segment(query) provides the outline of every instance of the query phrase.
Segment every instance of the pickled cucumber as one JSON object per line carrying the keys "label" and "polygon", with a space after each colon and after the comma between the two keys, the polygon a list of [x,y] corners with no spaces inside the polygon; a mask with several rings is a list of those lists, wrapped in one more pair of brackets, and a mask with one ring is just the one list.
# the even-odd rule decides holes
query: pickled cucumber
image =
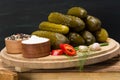
{"label": "pickled cucumber", "polygon": [[69,43],[69,42],[68,38],[63,35],[59,33],[52,32],[48,31],[35,31],[31,33],[33,34],[31,35],[35,35],[41,37],[49,38],[51,43],[51,48],[54,49],[58,49],[60,44],[63,43]]}
{"label": "pickled cucumber", "polygon": [[77,33],[71,32],[68,36],[69,41],[70,39],[70,44],[73,46],[77,46],[85,44],[85,40]]}
{"label": "pickled cucumber", "polygon": [[73,7],[69,9],[67,13],[69,15],[76,16],[82,18],[88,17],[87,16],[87,12],[84,8],[80,7]]}
{"label": "pickled cucumber", "polygon": [[44,21],[39,24],[39,31],[35,31],[31,34],[36,35],[41,37],[45,37],[50,39],[52,49],[57,49],[59,48],[59,44],[63,43],[67,43],[73,45],[71,46],[88,45],[93,44],[95,42],[106,42],[106,41],[109,36],[107,30],[106,30],[103,28],[101,26],[102,23],[101,23],[100,19],[94,16],[88,15],[88,13],[84,8],[80,7],[73,7],[69,9],[68,8],[67,14],[63,14],[58,12],[51,12],[48,16],[48,21]]}
{"label": "pickled cucumber", "polygon": [[85,28],[85,24],[82,19],[79,18],[74,16],[66,15],[65,15],[61,13],[55,12],[51,12],[53,13],[50,13],[48,17],[48,21],[51,22],[59,24],[62,24],[74,29],[74,28],[78,28],[74,30],[76,30],[76,32],[78,32],[84,29]]}
{"label": "pickled cucumber", "polygon": [[100,29],[100,30],[96,32],[95,37],[96,35],[96,40],[99,42],[106,42],[106,41],[109,36],[107,30],[103,28]]}
{"label": "pickled cucumber", "polygon": [[101,21],[97,18],[93,16],[88,15],[87,18],[86,22],[88,30],[93,32],[99,30],[101,27]]}
{"label": "pickled cucumber", "polygon": [[82,34],[83,39],[84,38],[86,46],[87,45],[93,44],[96,40],[94,36],[91,32],[87,31],[83,31]]}
{"label": "pickled cucumber", "polygon": [[39,29],[41,30],[48,31],[57,32],[63,34],[67,34],[69,31],[69,27],[65,26],[66,25],[57,24],[45,21],[41,22],[39,25]]}

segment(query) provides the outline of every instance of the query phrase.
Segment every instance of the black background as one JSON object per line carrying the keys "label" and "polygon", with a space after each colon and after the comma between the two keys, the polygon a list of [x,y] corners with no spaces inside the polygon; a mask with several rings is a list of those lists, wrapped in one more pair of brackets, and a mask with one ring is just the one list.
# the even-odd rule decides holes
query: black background
{"label": "black background", "polygon": [[119,21],[120,15],[120,0],[0,0],[0,48],[1,50],[4,46],[4,38],[7,36],[11,36],[9,35],[19,33],[23,33],[32,34],[30,33],[38,29],[38,26],[41,21],[47,20],[47,18],[50,12],[57,11],[57,12],[66,13],[68,9],[74,6],[80,6],[84,8],[88,11],[88,14],[98,17],[102,22],[102,27],[106,28],[108,30],[109,34],[110,37],[120,42],[120,34],[119,30],[120,20]]}

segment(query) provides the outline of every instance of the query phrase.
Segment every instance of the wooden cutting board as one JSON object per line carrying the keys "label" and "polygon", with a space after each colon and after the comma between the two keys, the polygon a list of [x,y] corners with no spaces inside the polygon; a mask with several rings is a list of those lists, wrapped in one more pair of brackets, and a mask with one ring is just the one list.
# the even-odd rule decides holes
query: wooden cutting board
{"label": "wooden cutting board", "polygon": [[79,54],[76,56],[72,57],[64,56],[65,55],[61,56],[52,56],[50,55],[46,57],[38,58],[34,58],[30,59],[22,57],[22,54],[9,54],[7,53],[5,48],[1,51],[1,55],[3,62],[7,64],[8,65],[16,67],[26,68],[31,69],[59,69],[64,68],[75,67],[79,66],[80,62],[84,61],[85,59],[85,65],[88,65],[97,63],[102,62],[104,61],[112,58],[119,54],[120,54],[120,47],[119,43],[114,40],[110,38],[108,39],[109,45],[107,46],[102,47],[102,50],[100,51],[92,52],[87,54],[87,57],[84,57],[83,53]]}

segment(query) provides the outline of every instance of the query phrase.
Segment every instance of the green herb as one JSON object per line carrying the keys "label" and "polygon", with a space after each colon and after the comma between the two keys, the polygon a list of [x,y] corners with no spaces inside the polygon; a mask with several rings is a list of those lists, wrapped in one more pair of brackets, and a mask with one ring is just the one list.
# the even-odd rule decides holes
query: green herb
{"label": "green herb", "polygon": [[79,48],[78,46],[76,47],[73,48],[76,50],[76,51],[80,49]]}
{"label": "green herb", "polygon": [[83,55],[81,60],[79,57],[79,71],[82,71],[84,68],[85,63],[87,59],[89,52],[88,51],[84,52],[81,52],[77,54],[82,54]]}
{"label": "green herb", "polygon": [[[83,71],[85,63],[87,59],[89,53],[90,55],[91,51],[89,50],[85,52],[81,52],[79,51],[79,47],[75,47],[74,49],[75,49],[79,58],[79,64],[78,62],[79,67],[79,71]],[[73,56],[64,55],[70,59],[74,59],[72,58]],[[81,56],[82,54],[82,58],[80,58]]]}
{"label": "green herb", "polygon": [[106,46],[110,44],[106,42],[105,42],[104,43],[100,43],[100,46]]}
{"label": "green herb", "polygon": [[[90,54],[92,51],[89,50],[84,52],[80,52],[79,50],[79,46],[78,46],[74,48],[77,52],[77,55],[80,57],[82,55],[82,58],[79,58],[79,70],[82,71],[83,71],[86,60],[87,60],[88,54]],[[105,42],[104,43],[100,43],[100,46],[106,46],[110,44],[106,42]],[[79,55],[80,53],[81,55]],[[71,58],[70,57],[70,59],[71,59]]]}

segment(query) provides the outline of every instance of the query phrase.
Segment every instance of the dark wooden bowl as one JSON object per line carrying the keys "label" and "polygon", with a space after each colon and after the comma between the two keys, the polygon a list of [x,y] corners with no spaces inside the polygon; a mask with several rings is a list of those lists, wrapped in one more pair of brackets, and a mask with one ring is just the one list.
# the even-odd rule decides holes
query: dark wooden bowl
{"label": "dark wooden bowl", "polygon": [[47,56],[50,54],[50,41],[48,41],[46,42],[34,44],[23,44],[22,42],[23,52],[22,50],[23,57],[28,58],[37,58]]}

